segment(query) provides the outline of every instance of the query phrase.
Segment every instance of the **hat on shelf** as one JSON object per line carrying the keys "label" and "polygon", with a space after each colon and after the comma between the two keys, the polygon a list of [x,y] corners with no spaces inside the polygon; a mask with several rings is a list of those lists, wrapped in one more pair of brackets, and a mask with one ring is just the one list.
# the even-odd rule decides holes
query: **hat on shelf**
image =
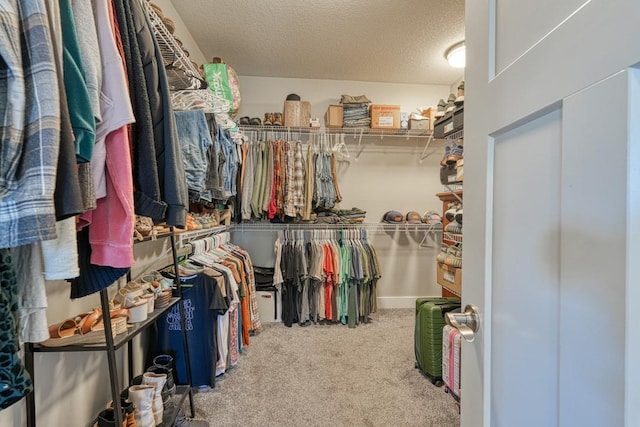
{"label": "hat on shelf", "polygon": [[382,221],[386,223],[403,223],[405,218],[403,214],[397,211],[389,211],[384,214]]}
{"label": "hat on shelf", "polygon": [[294,93],[290,93],[286,98],[287,101],[300,101],[301,99],[302,98],[298,95]]}
{"label": "hat on shelf", "polygon": [[407,223],[412,224],[421,224],[423,221],[422,217],[419,213],[414,211],[411,211],[406,214],[405,218]]}

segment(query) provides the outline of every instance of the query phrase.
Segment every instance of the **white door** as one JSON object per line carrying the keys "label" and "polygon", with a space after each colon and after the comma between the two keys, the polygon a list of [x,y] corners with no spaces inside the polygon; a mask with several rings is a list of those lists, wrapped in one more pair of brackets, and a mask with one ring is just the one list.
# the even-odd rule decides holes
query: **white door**
{"label": "white door", "polygon": [[634,68],[640,61],[640,0],[540,0],[536,1],[470,0],[466,2],[465,198],[463,304],[475,304],[480,310],[480,329],[473,343],[463,343],[461,391],[462,404],[461,427],[640,426],[640,73]]}

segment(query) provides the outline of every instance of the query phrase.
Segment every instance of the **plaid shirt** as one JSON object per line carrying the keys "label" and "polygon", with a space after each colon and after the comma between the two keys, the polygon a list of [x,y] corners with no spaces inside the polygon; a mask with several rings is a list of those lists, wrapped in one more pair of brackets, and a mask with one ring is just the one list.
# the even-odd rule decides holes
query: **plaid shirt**
{"label": "plaid shirt", "polygon": [[293,142],[287,141],[284,142],[285,152],[285,159],[286,175],[285,186],[284,209],[284,215],[291,217],[296,217],[296,209],[294,204],[295,200],[294,194],[295,190],[294,165],[294,154],[292,148]]}
{"label": "plaid shirt", "polygon": [[[12,0],[18,13],[19,24],[10,7],[0,7],[3,16],[7,16],[0,25],[0,50],[4,63],[0,69],[0,105],[14,104],[10,108],[25,105],[19,112],[25,115],[23,119],[11,122],[17,115],[1,115],[13,118],[0,123],[0,134],[3,138],[8,132],[11,136],[7,143],[3,140],[0,162],[0,231],[0,247],[5,248],[28,244],[38,241],[54,239],[56,235],[53,197],[59,148],[60,118],[59,96],[56,70],[45,6],[42,0]],[[22,71],[13,75],[14,79],[6,78],[17,70],[11,68],[21,63]],[[21,45],[21,61],[13,48]]]}
{"label": "plaid shirt", "polygon": [[293,201],[297,214],[302,216],[303,214],[305,203],[304,189],[305,185],[304,174],[305,174],[303,161],[302,146],[300,141],[295,143],[294,166],[294,190]]}

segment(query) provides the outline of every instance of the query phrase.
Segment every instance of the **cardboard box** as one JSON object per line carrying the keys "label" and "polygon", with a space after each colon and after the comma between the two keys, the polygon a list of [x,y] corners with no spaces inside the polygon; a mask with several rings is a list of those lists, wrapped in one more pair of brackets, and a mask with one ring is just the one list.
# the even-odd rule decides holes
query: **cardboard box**
{"label": "cardboard box", "polygon": [[433,106],[423,110],[421,114],[429,119],[428,123],[429,129],[433,131],[434,125],[435,119],[436,121],[435,115],[437,111],[437,107]]}
{"label": "cardboard box", "polygon": [[343,105],[329,105],[324,117],[325,121],[325,128],[343,128]]}
{"label": "cardboard box", "polygon": [[443,287],[459,295],[463,294],[462,293],[462,269],[454,268],[444,264],[438,263],[437,270],[437,283]]}
{"label": "cardboard box", "polygon": [[370,106],[371,118],[371,129],[400,129],[401,127],[400,105],[384,105],[374,104]]}

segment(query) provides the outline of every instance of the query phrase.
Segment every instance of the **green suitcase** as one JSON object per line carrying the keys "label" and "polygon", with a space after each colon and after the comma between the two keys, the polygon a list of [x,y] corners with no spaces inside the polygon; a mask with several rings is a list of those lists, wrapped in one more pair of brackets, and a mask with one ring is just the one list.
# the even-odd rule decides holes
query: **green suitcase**
{"label": "green suitcase", "polygon": [[432,383],[438,386],[442,386],[442,331],[445,324],[444,317],[445,313],[453,310],[460,309],[460,300],[457,298],[435,297],[428,297],[416,299],[416,313],[414,337],[416,363],[416,367],[420,369],[425,376],[430,379]]}

